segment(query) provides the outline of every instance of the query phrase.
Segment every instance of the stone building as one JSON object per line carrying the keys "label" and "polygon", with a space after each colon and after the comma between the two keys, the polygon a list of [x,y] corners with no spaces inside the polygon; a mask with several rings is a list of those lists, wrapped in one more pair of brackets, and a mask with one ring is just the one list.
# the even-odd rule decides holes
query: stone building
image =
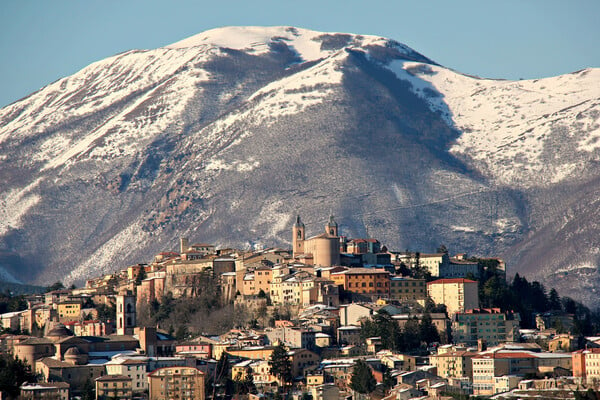
{"label": "stone building", "polygon": [[300,216],[297,216],[296,222],[293,227],[292,231],[293,257],[301,260],[308,264],[326,267],[340,264],[340,248],[338,232],[338,225],[331,215],[328,222],[325,226],[325,232],[316,236],[306,239],[305,234],[305,226],[301,221]]}

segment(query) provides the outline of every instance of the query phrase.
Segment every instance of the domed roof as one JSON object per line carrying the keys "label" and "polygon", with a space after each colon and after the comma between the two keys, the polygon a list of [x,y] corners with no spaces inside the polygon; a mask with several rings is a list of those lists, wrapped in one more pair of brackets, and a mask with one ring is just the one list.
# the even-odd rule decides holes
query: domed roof
{"label": "domed roof", "polygon": [[64,324],[58,324],[50,330],[47,334],[47,336],[55,336],[59,337],[64,336],[74,336],[74,333],[63,325]]}
{"label": "domed roof", "polygon": [[64,354],[65,357],[72,356],[79,356],[82,354],[80,350],[76,347],[70,347],[69,350],[68,348]]}

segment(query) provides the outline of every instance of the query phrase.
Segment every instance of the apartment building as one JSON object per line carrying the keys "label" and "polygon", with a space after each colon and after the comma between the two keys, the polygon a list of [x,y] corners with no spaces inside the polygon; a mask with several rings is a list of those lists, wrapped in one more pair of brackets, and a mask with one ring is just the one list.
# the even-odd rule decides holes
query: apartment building
{"label": "apartment building", "polygon": [[458,378],[467,377],[472,379],[473,375],[473,371],[472,358],[479,354],[476,352],[461,350],[456,351],[451,351],[429,356],[430,364],[437,368],[437,375],[443,378]]}
{"label": "apartment building", "polygon": [[492,308],[490,309],[472,309],[455,313],[452,320],[452,335],[454,342],[464,344],[468,346],[475,346],[481,338],[489,346],[494,346],[504,342],[512,342],[518,339],[518,330],[520,322],[520,317],[518,313],[502,313],[499,308]]}
{"label": "apartment building", "polygon": [[390,278],[390,298],[396,300],[425,300],[427,296],[427,288],[425,279],[417,279],[406,277],[394,277],[396,276]]}
{"label": "apartment building", "polygon": [[441,279],[427,283],[427,292],[429,297],[437,304],[445,304],[449,316],[453,316],[456,312],[464,312],[470,309],[474,309],[479,307],[478,287],[478,282],[463,278],[453,278],[451,279]]}
{"label": "apartment building", "polygon": [[165,368],[160,368],[148,374],[149,388],[149,395],[151,400],[168,399],[195,400],[204,400],[205,394],[205,374],[197,368],[191,367],[167,367]]}
{"label": "apartment building", "polygon": [[390,276],[389,272],[383,269],[367,268],[351,268],[347,270],[330,274],[331,278],[337,286],[342,286],[347,291],[354,293],[366,295],[375,298],[387,298],[390,294]]}

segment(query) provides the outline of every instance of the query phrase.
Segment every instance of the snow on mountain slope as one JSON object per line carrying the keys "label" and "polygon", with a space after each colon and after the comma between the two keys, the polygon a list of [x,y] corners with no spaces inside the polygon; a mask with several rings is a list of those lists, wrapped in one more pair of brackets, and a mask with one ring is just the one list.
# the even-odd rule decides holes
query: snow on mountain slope
{"label": "snow on mountain slope", "polygon": [[[478,168],[498,184],[529,187],[551,185],[578,174],[588,162],[600,160],[600,116],[597,110],[600,103],[600,69],[588,69],[557,77],[533,80],[511,81],[483,79],[463,75],[442,67],[398,60],[391,63],[389,67],[402,79],[412,81],[415,92],[428,101],[433,110],[439,110],[447,120],[463,132],[450,152],[472,160]],[[566,153],[555,151],[557,144],[571,142],[574,154],[557,162],[553,158]]]}
{"label": "snow on mountain slope", "polygon": [[[556,229],[561,232],[561,244],[597,236],[592,216],[581,204],[594,204],[596,181],[599,172],[599,70],[592,69],[553,78],[514,82],[475,78],[446,69],[399,42],[375,36],[318,32],[292,27],[227,27],[207,31],[160,49],[130,51],[97,62],[0,110],[0,250],[15,255],[13,265],[0,265],[10,279],[37,282],[61,279],[70,282],[149,259],[154,253],[172,248],[182,234],[225,246],[288,245],[288,225],[298,211],[309,221],[319,221],[332,210],[347,235],[373,234],[393,248],[430,251],[442,242],[457,251],[505,256],[515,262],[508,267],[534,274],[555,267],[552,260],[536,265]],[[566,272],[597,263],[595,252],[578,249],[577,262],[559,266]]]}
{"label": "snow on mountain slope", "polygon": [[[336,33],[323,33],[300,28],[279,26],[273,27],[239,27],[233,26],[209,30],[191,37],[167,46],[170,49],[183,49],[206,45],[234,49],[257,55],[268,53],[273,43],[284,43],[295,51],[303,61],[316,60],[327,57],[337,50],[340,44],[344,47],[364,47],[372,45],[379,46],[385,46],[390,40],[381,37],[366,35],[355,35]],[[404,47],[408,51],[412,51],[408,47]]]}

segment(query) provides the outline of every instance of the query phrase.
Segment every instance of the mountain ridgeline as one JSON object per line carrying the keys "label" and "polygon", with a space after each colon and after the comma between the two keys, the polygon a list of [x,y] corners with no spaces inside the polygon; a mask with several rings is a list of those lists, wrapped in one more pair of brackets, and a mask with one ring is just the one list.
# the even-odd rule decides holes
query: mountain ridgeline
{"label": "mountain ridgeline", "polygon": [[0,110],[0,279],[40,285],[51,281],[80,282],[91,276],[150,259],[155,252],[176,248],[177,237],[184,236],[224,246],[290,246],[292,217],[301,212],[308,234],[319,232],[324,220],[332,211],[346,237],[376,236],[391,249],[431,251],[443,242],[453,251],[505,257],[511,273],[517,272],[594,306],[600,284],[599,264],[600,134],[600,69],[588,69],[557,77],[523,81],[481,79],[452,71],[394,40],[374,36],[317,32],[291,27],[229,27],[208,31],[159,49],[129,51],[95,63]]}

